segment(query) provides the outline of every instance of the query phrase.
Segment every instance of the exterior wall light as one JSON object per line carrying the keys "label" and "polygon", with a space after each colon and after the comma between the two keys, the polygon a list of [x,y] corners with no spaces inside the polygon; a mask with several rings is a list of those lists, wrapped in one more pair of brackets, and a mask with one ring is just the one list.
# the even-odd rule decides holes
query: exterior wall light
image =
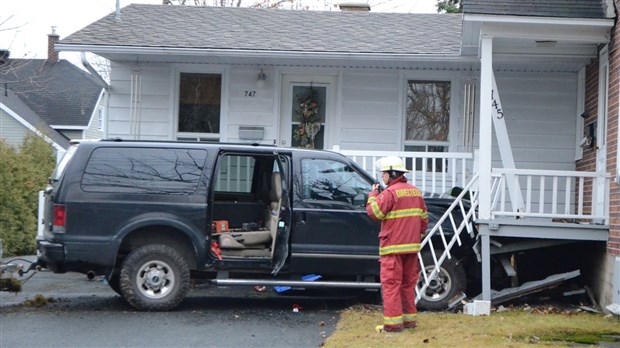
{"label": "exterior wall light", "polygon": [[261,68],[257,78],[256,84],[257,88],[262,88],[264,87],[266,83],[267,77],[262,68]]}

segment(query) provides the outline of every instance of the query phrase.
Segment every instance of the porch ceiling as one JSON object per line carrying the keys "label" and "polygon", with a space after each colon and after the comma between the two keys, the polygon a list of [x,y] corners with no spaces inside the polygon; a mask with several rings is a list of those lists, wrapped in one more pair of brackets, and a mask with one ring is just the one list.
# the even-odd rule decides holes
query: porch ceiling
{"label": "porch ceiling", "polygon": [[[480,48],[479,44],[482,37],[488,37],[493,38],[493,64],[496,69],[497,64],[515,66],[539,62],[546,65],[551,70],[564,67],[566,63],[571,62],[577,66],[588,63],[589,59],[597,57],[598,51],[598,45],[608,43],[610,38],[610,29],[614,24],[614,19],[581,19],[515,16],[471,15],[464,14],[462,46],[461,54],[465,56],[477,56]],[[554,61],[561,62],[560,66],[555,67]]]}

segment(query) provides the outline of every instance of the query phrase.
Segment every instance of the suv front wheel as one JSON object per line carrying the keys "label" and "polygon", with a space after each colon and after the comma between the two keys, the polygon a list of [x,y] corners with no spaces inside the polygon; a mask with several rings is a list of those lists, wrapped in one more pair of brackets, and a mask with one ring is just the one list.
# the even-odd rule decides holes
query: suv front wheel
{"label": "suv front wheel", "polygon": [[184,299],[189,289],[190,279],[189,267],[183,257],[173,248],[158,244],[149,244],[141,247],[131,252],[123,263],[120,276],[120,289],[123,296],[132,306],[139,310],[154,311],[162,311],[174,308]]}
{"label": "suv front wheel", "polygon": [[[418,308],[429,310],[444,310],[448,308],[451,301],[466,290],[466,274],[461,264],[454,258],[450,259],[446,258],[440,266],[438,274],[431,278],[429,285],[421,296],[420,300],[417,305]],[[432,256],[430,252],[422,252],[422,258],[424,262],[426,275],[430,276],[435,266]],[[420,273],[419,286],[423,285],[424,279],[424,275]],[[437,255],[441,255],[444,251],[438,250]]]}

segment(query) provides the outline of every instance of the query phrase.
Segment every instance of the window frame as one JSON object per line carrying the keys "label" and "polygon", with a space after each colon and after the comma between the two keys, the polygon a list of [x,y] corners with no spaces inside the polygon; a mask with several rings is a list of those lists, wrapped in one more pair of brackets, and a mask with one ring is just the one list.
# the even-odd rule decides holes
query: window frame
{"label": "window frame", "polygon": [[[458,129],[458,118],[459,114],[458,109],[460,103],[462,86],[459,82],[459,78],[458,72],[448,73],[450,72],[433,72],[432,74],[426,73],[405,73],[402,77],[402,84],[403,88],[401,105],[402,109],[401,134],[402,139],[400,147],[403,152],[406,146],[447,146],[447,152],[454,151],[458,145],[457,143]],[[450,108],[448,126],[448,135],[446,141],[406,140],[407,110],[406,106],[409,81],[446,82],[450,83]]]}
{"label": "window frame", "polygon": [[[227,132],[228,124],[228,103],[226,102],[229,98],[228,94],[229,86],[229,67],[220,65],[210,66],[206,68],[201,66],[200,67],[184,64],[173,66],[172,72],[173,76],[172,81],[173,98],[172,119],[173,127],[170,127],[171,130],[169,135],[170,139],[186,141],[205,141],[218,142],[228,138]],[[221,76],[220,113],[220,126],[219,133],[183,132],[179,132],[179,109],[180,87],[180,78],[182,73],[193,74],[217,74]]]}

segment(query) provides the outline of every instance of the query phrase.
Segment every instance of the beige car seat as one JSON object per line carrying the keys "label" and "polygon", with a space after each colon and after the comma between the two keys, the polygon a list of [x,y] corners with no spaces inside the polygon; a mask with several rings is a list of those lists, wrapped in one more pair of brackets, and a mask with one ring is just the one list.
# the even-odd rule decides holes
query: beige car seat
{"label": "beige car seat", "polygon": [[279,172],[273,172],[271,179],[270,203],[266,210],[265,224],[266,230],[262,231],[254,231],[234,232],[221,234],[218,239],[221,248],[232,249],[260,248],[272,240],[271,247],[273,255],[273,248],[275,244],[275,238],[277,233],[277,229],[282,191],[281,181]]}

